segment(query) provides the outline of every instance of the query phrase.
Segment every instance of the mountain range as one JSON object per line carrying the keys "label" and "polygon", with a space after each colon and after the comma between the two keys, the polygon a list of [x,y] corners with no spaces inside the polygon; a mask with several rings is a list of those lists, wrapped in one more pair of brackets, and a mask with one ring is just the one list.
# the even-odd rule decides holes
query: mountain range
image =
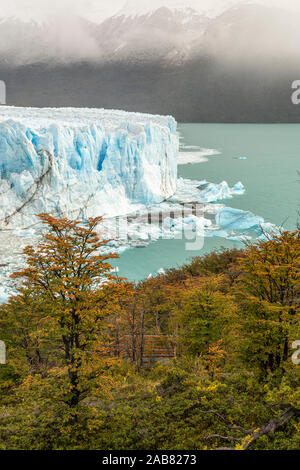
{"label": "mountain range", "polygon": [[300,14],[249,3],[237,5],[213,15],[200,13],[192,8],[184,8],[178,3],[177,8],[132,9],[130,5],[113,16],[101,21],[91,17],[74,16],[38,21],[32,19],[24,20],[14,17],[0,19],[0,79],[6,82],[8,104],[28,106],[80,106],[118,108],[162,114],[173,114],[180,122],[300,122],[300,111],[291,103],[291,83],[300,77],[300,50],[298,46],[300,39]]}

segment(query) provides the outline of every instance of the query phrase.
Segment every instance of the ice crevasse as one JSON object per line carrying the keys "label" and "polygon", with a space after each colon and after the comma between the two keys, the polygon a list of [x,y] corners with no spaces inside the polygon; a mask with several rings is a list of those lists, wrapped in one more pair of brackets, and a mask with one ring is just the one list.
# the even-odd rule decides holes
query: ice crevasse
{"label": "ice crevasse", "polygon": [[132,204],[156,204],[173,195],[176,190],[177,174],[177,160],[179,144],[176,121],[171,116],[161,116],[94,109],[19,108],[1,106],[0,111],[0,226],[24,226],[32,224],[35,213],[48,212],[54,215],[73,217],[114,216],[126,213]]}

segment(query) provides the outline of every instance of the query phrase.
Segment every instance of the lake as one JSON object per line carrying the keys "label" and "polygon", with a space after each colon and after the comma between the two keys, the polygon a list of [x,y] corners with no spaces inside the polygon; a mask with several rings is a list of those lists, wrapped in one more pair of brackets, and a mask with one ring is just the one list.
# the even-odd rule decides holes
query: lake
{"label": "lake", "polygon": [[[209,161],[190,165],[178,165],[178,175],[186,178],[219,183],[225,179],[231,187],[240,180],[246,188],[246,194],[223,202],[228,206],[249,211],[264,218],[266,222],[270,222],[291,230],[295,229],[299,217],[300,205],[300,177],[298,173],[300,169],[300,124],[272,124],[268,125],[256,124],[180,124],[178,130],[182,137],[181,142],[182,147],[187,146],[218,150],[221,154],[207,157]],[[198,251],[186,251],[186,240],[161,240],[144,248],[135,248],[125,251],[115,264],[119,267],[121,276],[126,276],[129,280],[137,281],[147,277],[150,273],[155,275],[159,269],[179,266],[193,257],[204,254],[222,247],[230,248],[243,246],[241,242],[235,242],[220,238],[206,238],[202,249]]]}

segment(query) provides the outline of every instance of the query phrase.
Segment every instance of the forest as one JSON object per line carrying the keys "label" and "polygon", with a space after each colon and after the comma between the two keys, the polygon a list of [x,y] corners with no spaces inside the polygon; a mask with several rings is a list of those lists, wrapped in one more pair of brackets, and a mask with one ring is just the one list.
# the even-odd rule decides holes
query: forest
{"label": "forest", "polygon": [[286,231],[267,240],[248,245],[242,250],[223,250],[191,259],[188,264],[137,284],[131,283],[115,274],[110,263],[118,254],[106,254],[109,241],[101,239],[101,218],[91,219],[86,223],[64,219],[56,219],[48,214],[40,214],[44,228],[43,238],[37,246],[29,246],[25,249],[26,265],[12,275],[19,290],[6,304],[0,306],[0,338],[6,345],[7,363],[0,365],[0,450],[291,450],[300,449],[300,387],[299,356],[300,324],[300,230]]}

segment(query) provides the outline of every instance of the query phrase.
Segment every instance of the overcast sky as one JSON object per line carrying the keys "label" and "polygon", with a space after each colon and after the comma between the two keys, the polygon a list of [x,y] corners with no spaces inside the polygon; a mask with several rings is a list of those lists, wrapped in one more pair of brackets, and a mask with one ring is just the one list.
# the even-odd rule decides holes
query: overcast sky
{"label": "overcast sky", "polygon": [[[70,12],[84,16],[99,21],[120,11],[127,11],[131,13],[135,11],[140,12],[149,9],[149,5],[153,7],[157,7],[161,5],[181,7],[184,6],[190,6],[202,12],[218,12],[236,3],[241,3],[241,0],[128,0],[28,0],[0,0],[0,16],[4,17],[14,15],[25,19],[32,18],[39,20],[52,17],[60,16],[64,13],[70,14]],[[300,11],[300,0],[242,0],[248,3],[257,3]],[[123,7],[128,4],[127,8]]]}

